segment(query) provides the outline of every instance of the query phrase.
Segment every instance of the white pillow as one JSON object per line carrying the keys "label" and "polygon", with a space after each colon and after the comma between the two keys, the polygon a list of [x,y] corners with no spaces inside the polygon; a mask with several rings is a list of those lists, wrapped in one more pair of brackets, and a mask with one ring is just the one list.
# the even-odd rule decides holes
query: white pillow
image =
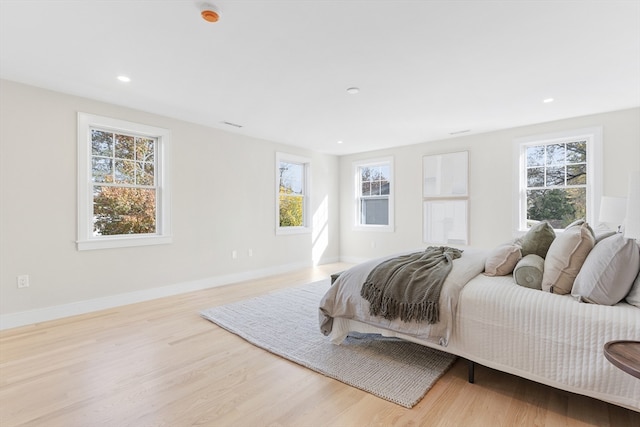
{"label": "white pillow", "polygon": [[[631,289],[628,294],[626,298],[626,302],[639,308],[640,308],[640,271],[632,285]],[[640,251],[640,246],[638,248]]]}
{"label": "white pillow", "polygon": [[639,308],[640,308],[640,274],[639,274],[633,284],[631,289],[626,298],[626,302]]}
{"label": "white pillow", "polygon": [[625,238],[620,232],[599,242],[588,255],[574,282],[571,294],[580,300],[603,305],[613,305],[623,300],[631,288],[640,268],[640,253],[634,240]]}
{"label": "white pillow", "polygon": [[602,223],[598,223],[598,225],[594,227],[592,227],[596,240],[596,244],[603,240],[604,239],[613,235],[616,234],[616,231],[612,230],[604,224]]}

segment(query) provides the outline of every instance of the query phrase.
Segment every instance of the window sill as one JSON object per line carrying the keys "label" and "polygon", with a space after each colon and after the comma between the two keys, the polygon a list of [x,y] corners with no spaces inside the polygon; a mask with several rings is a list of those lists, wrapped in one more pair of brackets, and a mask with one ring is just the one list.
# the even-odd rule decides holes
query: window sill
{"label": "window sill", "polygon": [[310,234],[311,232],[311,228],[309,227],[279,227],[277,228],[276,229],[276,235],[287,235],[306,234]]}
{"label": "window sill", "polygon": [[394,232],[394,228],[393,226],[385,225],[357,225],[353,227],[353,231],[360,231],[381,232]]}
{"label": "window sill", "polygon": [[85,240],[76,242],[78,251],[116,248],[147,246],[164,244],[168,244],[172,242],[172,236],[152,236],[146,235],[144,236],[137,236],[133,237],[129,236],[123,237],[104,237],[99,239]]}

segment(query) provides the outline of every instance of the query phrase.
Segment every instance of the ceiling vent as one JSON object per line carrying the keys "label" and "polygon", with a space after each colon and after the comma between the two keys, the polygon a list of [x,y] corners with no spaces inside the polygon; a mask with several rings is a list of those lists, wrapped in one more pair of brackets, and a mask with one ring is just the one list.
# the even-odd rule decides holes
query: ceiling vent
{"label": "ceiling vent", "polygon": [[237,128],[242,128],[243,126],[238,124],[226,121],[222,121],[223,124],[231,126]]}

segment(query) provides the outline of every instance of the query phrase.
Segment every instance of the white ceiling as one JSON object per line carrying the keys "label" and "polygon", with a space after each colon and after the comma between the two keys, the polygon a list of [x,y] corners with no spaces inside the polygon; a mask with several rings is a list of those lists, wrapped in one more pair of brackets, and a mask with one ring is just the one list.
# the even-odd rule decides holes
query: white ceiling
{"label": "white ceiling", "polygon": [[[256,137],[337,155],[450,138],[452,133],[469,130],[466,135],[590,114],[640,106],[640,1],[422,1],[294,0],[212,1],[221,13],[219,22],[211,24],[200,18],[200,2],[188,0],[89,0],[67,1],[0,0],[0,77],[58,91],[91,98]],[[362,90],[356,95],[348,95],[345,90],[355,85]],[[123,73],[132,79],[126,85],[115,78]],[[555,98],[554,103],[542,103],[545,98]],[[241,124],[240,130],[223,122]]]}

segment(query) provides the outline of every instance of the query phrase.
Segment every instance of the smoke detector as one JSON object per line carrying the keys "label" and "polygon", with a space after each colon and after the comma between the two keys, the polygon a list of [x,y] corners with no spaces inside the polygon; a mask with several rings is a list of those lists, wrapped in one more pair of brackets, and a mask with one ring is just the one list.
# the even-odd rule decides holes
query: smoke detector
{"label": "smoke detector", "polygon": [[208,22],[214,23],[218,21],[219,19],[219,13],[218,9],[214,6],[210,4],[204,4],[201,9],[201,15],[204,20]]}

